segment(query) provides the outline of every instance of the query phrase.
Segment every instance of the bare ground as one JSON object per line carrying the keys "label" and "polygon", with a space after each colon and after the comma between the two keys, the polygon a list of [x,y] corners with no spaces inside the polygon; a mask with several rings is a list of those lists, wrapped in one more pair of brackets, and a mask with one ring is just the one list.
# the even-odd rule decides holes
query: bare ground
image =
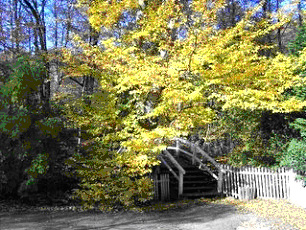
{"label": "bare ground", "polygon": [[[72,229],[83,230],[87,229],[118,230],[138,230],[142,229],[171,230],[263,230],[291,230],[306,229],[306,220],[304,221],[306,213],[290,205],[283,201],[270,201],[256,200],[245,202],[229,198],[218,200],[203,199],[192,201],[181,201],[173,203],[164,203],[156,204],[140,210],[134,211],[112,213],[92,212],[80,212],[78,208],[70,206],[55,206],[47,207],[22,205],[13,202],[9,203],[0,201],[0,230],[13,229],[19,230],[32,229],[36,230],[45,229]],[[292,218],[287,220],[283,218],[285,210],[289,213],[298,213]],[[295,221],[299,224],[294,223],[295,228],[290,223]]]}
{"label": "bare ground", "polygon": [[148,230],[152,229],[161,230],[221,230],[267,229],[295,229],[293,228],[283,228],[273,226],[270,222],[256,216],[255,214],[238,211],[236,207],[232,205],[206,202],[187,204],[189,202],[176,205],[173,209],[170,205],[165,204],[155,205],[154,211],[150,211],[138,212],[134,211],[114,213],[84,212],[78,212],[70,210],[60,210],[60,207],[56,210],[33,210],[29,211],[25,209],[17,211],[0,211],[0,229],[4,230],[9,229],[23,230],[28,229],[34,230],[47,229],[69,229],[84,230],[88,229],[115,230]]}

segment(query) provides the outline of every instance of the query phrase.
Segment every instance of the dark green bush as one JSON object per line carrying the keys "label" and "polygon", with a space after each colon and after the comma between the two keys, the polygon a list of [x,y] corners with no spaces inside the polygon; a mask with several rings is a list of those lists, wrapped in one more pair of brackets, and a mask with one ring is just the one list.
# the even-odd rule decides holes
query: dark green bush
{"label": "dark green bush", "polygon": [[69,172],[66,161],[73,153],[75,149],[75,134],[74,130],[65,128],[62,115],[60,108],[51,106],[51,111],[47,114],[41,113],[40,92],[40,86],[45,75],[45,68],[40,59],[34,58],[27,56],[21,56],[16,62],[12,64],[12,71],[0,87],[0,160],[0,193],[3,197],[16,196],[27,198],[34,197],[39,193],[49,196],[57,195],[57,190],[62,190],[61,188],[71,189],[71,186],[67,186],[69,179],[66,174]]}
{"label": "dark green bush", "polygon": [[299,130],[301,137],[292,139],[285,153],[281,162],[281,166],[286,166],[292,168],[300,173],[302,178],[306,181],[306,119],[298,118],[290,125],[295,129]]}

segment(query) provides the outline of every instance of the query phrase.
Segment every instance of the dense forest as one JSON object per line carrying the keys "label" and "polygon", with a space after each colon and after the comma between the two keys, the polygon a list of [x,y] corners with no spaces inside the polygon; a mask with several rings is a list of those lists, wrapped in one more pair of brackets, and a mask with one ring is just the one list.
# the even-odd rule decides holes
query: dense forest
{"label": "dense forest", "polygon": [[144,202],[152,197],[152,182],[147,175],[160,163],[157,157],[161,151],[171,144],[174,137],[182,137],[207,143],[226,141],[234,146],[229,153],[216,155],[216,161],[237,166],[249,165],[275,168],[285,166],[306,172],[306,118],[305,114],[306,96],[305,80],[306,66],[306,29],[305,14],[306,4],[301,0],[292,2],[283,0],[145,0],[117,0],[1,0],[0,12],[0,198],[20,198],[28,202],[35,202],[40,199],[52,203],[59,199],[66,200],[73,198],[89,208],[98,203],[103,207],[118,204],[129,207],[137,201]]}

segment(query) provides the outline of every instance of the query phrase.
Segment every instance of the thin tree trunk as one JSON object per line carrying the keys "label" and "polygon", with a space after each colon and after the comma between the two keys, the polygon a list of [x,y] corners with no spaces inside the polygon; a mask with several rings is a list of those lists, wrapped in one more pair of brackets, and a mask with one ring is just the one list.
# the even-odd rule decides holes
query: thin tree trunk
{"label": "thin tree trunk", "polygon": [[302,0],[300,0],[298,4],[298,9],[299,21],[299,25],[301,28],[303,24],[302,9],[302,4],[301,6],[302,2],[301,4]]}
{"label": "thin tree trunk", "polygon": [[14,38],[16,46],[16,53],[19,53],[20,45],[19,31],[20,29],[20,22],[18,16],[18,2],[19,1],[15,0],[13,1],[14,21],[15,26],[14,31],[15,33],[14,34],[15,38]]}
{"label": "thin tree trunk", "polygon": [[[84,76],[83,83],[83,94],[85,97],[85,102],[88,106],[89,105],[91,104],[90,95],[92,95],[94,91],[94,85],[95,81],[94,77],[89,75],[90,76]],[[90,28],[90,34],[89,41],[90,45],[95,46],[98,44],[99,33],[96,31],[91,27]]]}
{"label": "thin tree trunk", "polygon": [[31,37],[32,33],[31,35],[31,30],[32,29],[28,28],[28,32],[29,38],[28,40],[29,52],[32,53],[31,51],[32,47],[31,45],[32,41],[31,39],[32,35]]}
{"label": "thin tree trunk", "polygon": [[55,26],[55,42],[54,44],[55,46],[56,51],[58,47],[58,16],[57,9],[58,11],[57,7],[58,9],[57,5],[57,1],[54,1],[53,10],[54,10]]}
{"label": "thin tree trunk", "polygon": [[263,7],[263,18],[267,18],[267,11],[268,9],[267,0],[264,0]]}
{"label": "thin tree trunk", "polygon": [[[270,7],[270,0],[264,0],[263,7],[263,17],[264,19],[268,19],[269,18],[268,13],[270,13],[269,9]],[[272,40],[270,34],[267,34],[264,42],[270,44],[272,43]],[[268,50],[264,52],[266,56],[270,56],[271,55],[271,51],[269,50]]]}
{"label": "thin tree trunk", "polygon": [[[281,30],[279,27],[277,30],[277,38],[279,50],[282,52],[282,41],[281,34]],[[278,12],[279,8],[280,0],[276,0],[276,6]],[[279,22],[280,22],[279,18],[278,21]]]}
{"label": "thin tree trunk", "polygon": [[[71,13],[72,9],[71,11],[71,7],[69,4],[67,11],[67,28],[65,36],[65,45],[63,46],[67,47],[69,40],[70,33],[72,26],[72,18]],[[64,35],[63,36],[64,38]]]}
{"label": "thin tree trunk", "polygon": [[231,12],[231,27],[234,27],[236,23],[235,22],[235,13],[236,15],[234,0],[231,0],[231,6],[230,4]]}
{"label": "thin tree trunk", "polygon": [[[14,14],[10,13],[10,17],[9,19],[10,25],[9,29],[10,37],[10,42],[12,43],[11,45],[13,53],[13,57],[15,60],[15,44],[13,39],[14,23]],[[10,3],[10,10],[11,12],[14,11],[13,6],[13,1],[8,2]]]}

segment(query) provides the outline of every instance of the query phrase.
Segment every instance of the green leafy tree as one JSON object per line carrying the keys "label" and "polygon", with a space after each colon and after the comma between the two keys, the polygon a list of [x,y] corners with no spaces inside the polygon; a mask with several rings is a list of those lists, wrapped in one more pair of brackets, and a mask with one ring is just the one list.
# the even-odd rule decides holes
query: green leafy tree
{"label": "green leafy tree", "polygon": [[301,24],[303,25],[298,28],[298,29],[296,37],[293,41],[289,43],[288,48],[291,54],[292,53],[294,55],[299,56],[301,51],[306,47],[306,28],[305,24]]}
{"label": "green leafy tree", "polygon": [[305,175],[306,169],[306,119],[301,118],[297,118],[293,123],[291,123],[292,127],[299,131],[300,133],[301,138],[297,139],[297,138],[292,139],[285,153],[281,162],[281,166],[286,166],[294,169],[300,172],[302,176],[306,183],[306,173]]}
{"label": "green leafy tree", "polygon": [[[20,56],[12,66],[12,70],[1,86],[0,91],[0,136],[1,144],[0,146],[1,158],[0,162],[1,176],[6,179],[1,181],[1,193],[6,196],[11,195],[18,195],[22,196],[37,183],[47,178],[49,183],[39,186],[50,194],[54,189],[56,179],[61,180],[65,175],[65,159],[69,157],[68,144],[66,141],[67,136],[59,110],[54,107],[48,114],[42,113],[42,109],[44,102],[38,99],[41,84],[44,79],[46,69],[40,59],[28,56]],[[62,145],[67,145],[65,151]],[[74,134],[71,131],[69,135]]]}
{"label": "green leafy tree", "polygon": [[[285,153],[281,162],[281,165],[291,167],[298,171],[299,171],[305,174],[306,168],[306,154],[305,156],[306,144],[305,140],[306,136],[306,121],[302,113],[299,118],[295,119],[295,121],[290,124],[292,128],[299,131],[300,135],[300,138],[293,138],[290,143]],[[299,57],[299,61],[297,63],[296,69],[296,73],[300,74],[303,78],[305,77],[306,67],[306,56],[305,52],[306,44],[306,28],[305,24],[301,24],[299,28],[298,32],[294,41],[289,44],[289,51],[294,55]],[[305,101],[306,99],[306,92],[305,83],[292,88],[286,92],[288,97],[295,97]],[[304,175],[304,179],[306,178]]]}

